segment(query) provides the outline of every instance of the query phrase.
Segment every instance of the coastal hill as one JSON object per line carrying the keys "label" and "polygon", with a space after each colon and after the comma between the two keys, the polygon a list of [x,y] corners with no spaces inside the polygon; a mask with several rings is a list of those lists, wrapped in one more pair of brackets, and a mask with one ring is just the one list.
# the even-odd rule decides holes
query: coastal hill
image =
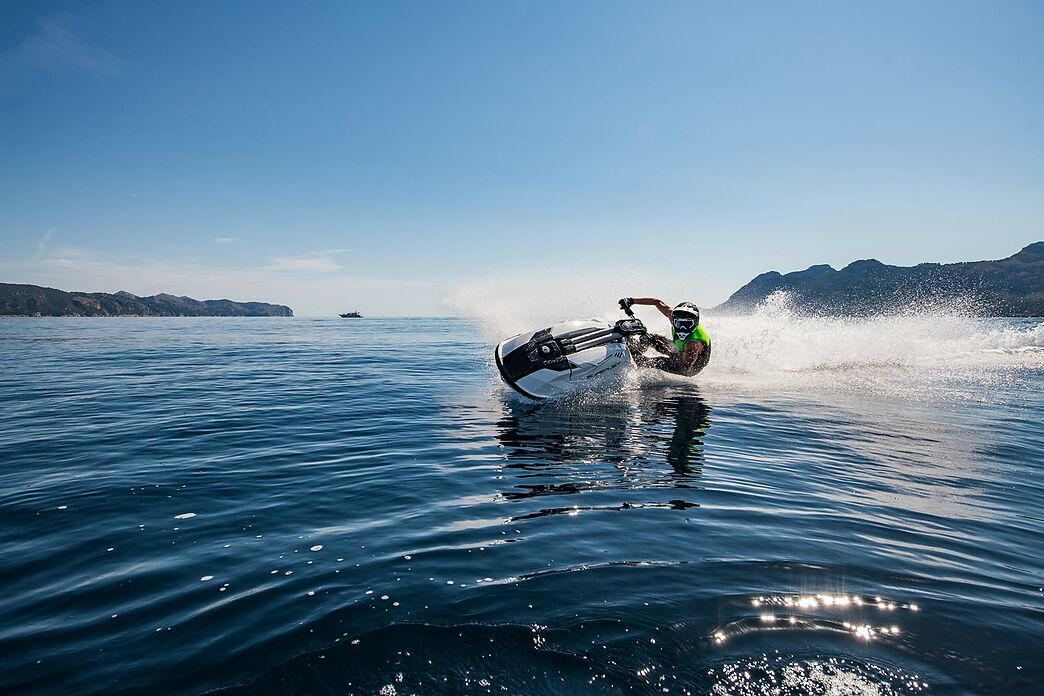
{"label": "coastal hill", "polygon": [[997,316],[1044,316],[1044,242],[1035,242],[1006,259],[945,264],[925,263],[912,267],[892,266],[873,259],[855,261],[839,271],[828,265],[817,265],[801,271],[784,274],[772,271],[757,276],[715,309],[724,313],[747,313],[775,291],[787,291],[804,311],[814,314],[866,315],[891,312],[904,307],[959,300],[982,314]]}
{"label": "coastal hill", "polygon": [[218,316],[233,317],[292,317],[294,312],[287,306],[256,302],[235,302],[227,299],[199,301],[192,298],[163,294],[141,297],[122,291],[114,294],[100,293],[70,292],[32,285],[0,283],[0,316],[145,316],[178,317]]}

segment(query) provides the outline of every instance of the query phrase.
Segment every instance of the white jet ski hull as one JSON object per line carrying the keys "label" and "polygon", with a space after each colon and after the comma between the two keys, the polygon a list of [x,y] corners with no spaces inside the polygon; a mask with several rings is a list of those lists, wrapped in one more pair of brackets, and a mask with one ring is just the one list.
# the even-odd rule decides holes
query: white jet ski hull
{"label": "white jet ski hull", "polygon": [[528,397],[536,399],[556,398],[605,383],[622,374],[633,362],[625,340],[626,336],[644,333],[645,329],[639,320],[629,319],[612,323],[597,319],[564,321],[542,330],[521,334],[503,341],[495,349],[495,359],[501,376],[509,386]]}

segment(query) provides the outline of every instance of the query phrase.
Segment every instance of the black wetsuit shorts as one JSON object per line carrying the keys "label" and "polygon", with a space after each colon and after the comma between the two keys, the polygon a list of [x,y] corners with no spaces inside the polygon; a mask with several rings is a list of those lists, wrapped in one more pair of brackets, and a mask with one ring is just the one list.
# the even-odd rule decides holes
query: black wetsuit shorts
{"label": "black wetsuit shorts", "polygon": [[[654,334],[646,334],[636,340],[632,339],[629,344],[635,363],[640,367],[648,367],[683,376],[692,376],[700,372],[709,362],[711,355],[711,345],[705,345],[704,349],[693,365],[687,369],[682,366],[680,354],[673,351],[673,346],[671,341],[665,337]],[[648,357],[643,354],[650,347],[666,355],[659,357]]]}

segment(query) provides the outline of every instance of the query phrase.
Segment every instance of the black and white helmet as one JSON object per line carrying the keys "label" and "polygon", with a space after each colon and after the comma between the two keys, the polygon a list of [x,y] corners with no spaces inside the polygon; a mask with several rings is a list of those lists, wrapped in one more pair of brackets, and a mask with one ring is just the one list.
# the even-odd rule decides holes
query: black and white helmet
{"label": "black and white helmet", "polygon": [[679,339],[684,340],[694,331],[699,324],[700,318],[700,312],[698,307],[694,303],[688,302],[682,302],[673,308],[671,321],[674,329]]}

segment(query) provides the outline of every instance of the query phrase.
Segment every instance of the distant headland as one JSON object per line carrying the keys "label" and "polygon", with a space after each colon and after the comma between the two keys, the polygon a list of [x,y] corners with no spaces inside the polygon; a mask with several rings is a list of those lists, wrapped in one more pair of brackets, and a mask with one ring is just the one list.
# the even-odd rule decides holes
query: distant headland
{"label": "distant headland", "polygon": [[1021,317],[1044,316],[1044,242],[1035,242],[1006,259],[945,264],[924,263],[911,267],[892,266],[873,259],[856,261],[838,271],[828,265],[817,265],[801,271],[784,274],[774,271],[763,273],[738,290],[715,309],[725,313],[744,313],[750,311],[775,291],[789,292],[804,311],[814,314],[841,315],[867,315],[891,312],[905,307],[960,300],[983,315]]}
{"label": "distant headland", "polygon": [[260,302],[236,302],[225,299],[200,301],[189,297],[160,294],[142,297],[123,291],[114,294],[102,293],[70,292],[32,285],[0,283],[0,316],[38,316],[105,317],[127,316],[148,317],[293,317],[291,307]]}

